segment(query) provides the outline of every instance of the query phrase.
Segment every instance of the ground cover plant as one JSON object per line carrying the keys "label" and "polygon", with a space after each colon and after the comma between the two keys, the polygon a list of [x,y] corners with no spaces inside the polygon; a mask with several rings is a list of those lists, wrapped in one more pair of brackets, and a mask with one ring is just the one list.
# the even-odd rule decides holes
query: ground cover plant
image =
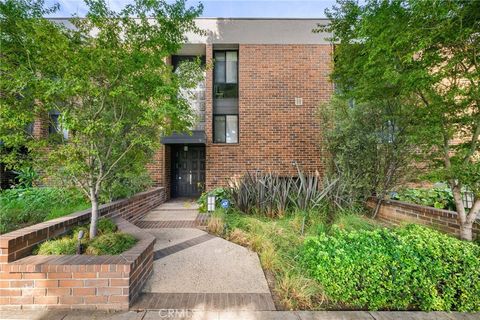
{"label": "ground cover plant", "polygon": [[84,231],[84,236],[81,242],[83,248],[83,252],[88,255],[117,255],[131,248],[137,241],[132,235],[121,232],[119,232],[117,226],[109,219],[101,218],[98,222],[98,236],[91,240],[88,238],[89,225],[86,225],[75,228],[68,234],[57,239],[53,239],[45,242],[38,246],[34,253],[40,255],[71,255],[77,253],[78,235],[80,231]]}
{"label": "ground cover plant", "polygon": [[332,225],[336,228],[348,230],[371,230],[379,227],[377,222],[352,212],[339,213],[334,221],[329,224],[326,212],[317,210],[308,212],[292,212],[281,217],[271,218],[258,213],[247,215],[234,208],[227,210],[219,209],[215,211],[207,226],[209,231],[225,238],[230,241],[249,248],[258,253],[262,266],[266,273],[272,288],[278,307],[285,310],[320,309],[338,309],[339,305],[334,305],[324,293],[321,284],[310,275],[300,263],[301,250],[305,236],[315,236],[328,232]]}
{"label": "ground cover plant", "polygon": [[452,210],[454,211],[456,210],[456,206],[451,189],[447,187],[436,187],[427,189],[423,188],[408,188],[402,189],[392,195],[392,199],[416,204],[428,206],[440,209]]}
{"label": "ground cover plant", "polygon": [[345,304],[351,307],[372,310],[383,309],[406,310],[439,310],[448,311],[452,310],[473,312],[480,310],[480,247],[475,244],[462,241],[428,228],[416,225],[409,225],[401,228],[351,231],[336,230],[330,235],[323,234],[306,239],[302,254],[302,260],[306,269],[321,284],[325,294],[335,302]]}
{"label": "ground cover plant", "polygon": [[44,187],[46,188],[18,188],[5,190],[0,193],[0,235],[29,225],[30,225],[63,216],[89,207],[89,203],[80,191],[76,189],[56,188]]}

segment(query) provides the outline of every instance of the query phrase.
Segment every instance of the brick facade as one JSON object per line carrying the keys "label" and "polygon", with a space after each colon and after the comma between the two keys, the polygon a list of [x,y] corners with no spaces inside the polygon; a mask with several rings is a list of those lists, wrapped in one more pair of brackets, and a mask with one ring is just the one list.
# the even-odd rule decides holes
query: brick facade
{"label": "brick facade", "polygon": [[[303,170],[310,172],[324,172],[324,156],[321,149],[322,138],[318,121],[315,113],[320,104],[328,100],[333,92],[333,86],[329,79],[332,60],[332,46],[327,44],[310,45],[270,44],[253,45],[247,44],[239,44],[239,144],[213,144],[213,134],[212,91],[213,71],[211,67],[206,73],[206,123],[205,127],[206,139],[206,190],[226,185],[229,179],[253,170],[273,171],[286,176],[296,174],[296,168],[292,165],[293,161],[297,162]],[[150,168],[153,178],[157,184],[167,187],[170,183],[170,173],[165,170],[165,163],[172,161],[162,148],[157,154],[154,163]],[[207,65],[212,65],[213,45],[206,44],[206,57]],[[303,98],[303,105],[295,106],[295,98]]]}
{"label": "brick facade", "polygon": [[114,218],[120,230],[134,235],[138,241],[131,249],[117,256],[90,256],[86,255],[56,256],[31,256],[31,251],[37,244],[66,232],[78,224],[88,222],[91,211],[87,210],[18,230],[0,236],[0,309],[60,308],[126,310],[138,295],[143,285],[153,271],[153,249],[155,238],[129,222],[137,221],[153,208],[165,201],[166,197],[164,188],[157,188],[137,195],[130,198],[117,201],[101,206],[99,210],[100,215]]}
{"label": "brick facade", "polygon": [[[414,223],[426,225],[434,228],[440,231],[459,237],[459,226],[456,212],[445,210],[398,201],[392,200],[383,201],[376,218],[386,223],[397,225],[403,223]],[[474,237],[480,236],[480,221],[476,220],[479,222],[473,225],[473,231]],[[374,209],[376,204],[376,199],[371,199],[367,202],[367,206]]]}

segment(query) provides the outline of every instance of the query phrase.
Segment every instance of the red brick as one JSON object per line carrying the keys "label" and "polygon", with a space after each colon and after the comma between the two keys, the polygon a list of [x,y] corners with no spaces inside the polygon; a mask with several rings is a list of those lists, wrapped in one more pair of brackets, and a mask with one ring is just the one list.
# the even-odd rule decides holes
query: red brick
{"label": "red brick", "polygon": [[63,273],[55,272],[51,272],[47,274],[48,279],[68,279],[72,278],[72,273]]}
{"label": "red brick", "polygon": [[59,304],[72,305],[82,304],[84,302],[84,298],[79,296],[61,296],[63,297],[59,297]]}
{"label": "red brick", "polygon": [[70,288],[51,288],[47,289],[47,296],[61,296],[70,295],[72,291],[72,289]]}
{"label": "red brick", "polygon": [[88,280],[89,279],[85,280],[85,287],[105,287],[109,285],[109,283],[108,279],[102,279]]}
{"label": "red brick", "polygon": [[78,279],[91,278],[95,278],[97,277],[97,273],[93,272],[85,273],[87,272],[81,272],[79,273],[73,273],[73,279]]}
{"label": "red brick", "polygon": [[73,291],[73,295],[78,296],[91,296],[96,294],[96,288],[74,288]]}
{"label": "red brick", "polygon": [[0,289],[0,296],[20,296],[21,294],[21,290],[19,289]]}
{"label": "red brick", "polygon": [[23,279],[32,279],[36,280],[37,279],[46,279],[46,274],[44,273],[23,273]]}
{"label": "red brick", "polygon": [[108,297],[106,296],[85,296],[84,299],[85,304],[94,304],[107,303],[108,299]]}
{"label": "red brick", "polygon": [[69,287],[71,288],[76,287],[83,287],[84,283],[84,281],[82,280],[59,280],[59,287]]}
{"label": "red brick", "polygon": [[58,297],[54,296],[35,296],[34,299],[34,303],[37,304],[57,304],[58,302]]}
{"label": "red brick", "polygon": [[42,288],[51,288],[58,287],[59,285],[59,280],[35,280],[35,287]]}
{"label": "red brick", "polygon": [[22,274],[20,273],[6,273],[0,272],[0,279],[6,279],[10,280],[15,279],[20,279],[22,278]]}
{"label": "red brick", "polygon": [[47,289],[43,288],[23,288],[21,289],[22,293],[22,296],[34,296],[45,295]]}
{"label": "red brick", "polygon": [[34,281],[32,280],[13,280],[15,281],[10,281],[10,287],[13,288],[14,288],[33,287],[34,283]]}
{"label": "red brick", "polygon": [[33,304],[34,298],[33,300],[33,296],[19,296],[17,297],[10,297],[10,304]]}
{"label": "red brick", "polygon": [[97,295],[121,295],[122,293],[122,289],[120,288],[112,288],[107,287],[103,288],[97,288]]}
{"label": "red brick", "polygon": [[122,287],[130,285],[129,284],[129,279],[111,279],[110,282],[110,286],[114,287],[118,287],[118,286]]}
{"label": "red brick", "polygon": [[116,303],[128,303],[129,301],[129,297],[127,296],[113,295],[109,297],[109,302]]}

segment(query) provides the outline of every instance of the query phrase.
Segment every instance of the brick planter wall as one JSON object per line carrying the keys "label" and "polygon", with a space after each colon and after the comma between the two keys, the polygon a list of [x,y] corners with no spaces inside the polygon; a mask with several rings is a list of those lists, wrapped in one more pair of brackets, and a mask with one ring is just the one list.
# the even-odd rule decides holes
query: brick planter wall
{"label": "brick planter wall", "polygon": [[121,200],[104,205],[100,208],[102,216],[112,217],[122,231],[133,235],[139,240],[134,247],[120,255],[112,256],[67,255],[63,256],[31,256],[30,253],[34,246],[48,239],[66,232],[76,225],[89,221],[90,211],[84,211],[19,230],[0,236],[0,292],[0,309],[60,308],[126,310],[138,295],[143,285],[150,275],[153,267],[153,249],[155,238],[127,221],[136,221],[165,200],[164,188],[157,188],[137,195],[130,198]]}
{"label": "brick planter wall", "polygon": [[[402,223],[409,222],[430,226],[440,231],[451,234],[457,237],[459,236],[459,225],[457,221],[457,216],[456,212],[429,207],[393,200],[384,200],[377,215],[377,219],[395,225]],[[474,238],[480,236],[480,222],[478,219],[477,222],[473,227]],[[378,200],[372,198],[367,201],[367,207],[374,209]]]}

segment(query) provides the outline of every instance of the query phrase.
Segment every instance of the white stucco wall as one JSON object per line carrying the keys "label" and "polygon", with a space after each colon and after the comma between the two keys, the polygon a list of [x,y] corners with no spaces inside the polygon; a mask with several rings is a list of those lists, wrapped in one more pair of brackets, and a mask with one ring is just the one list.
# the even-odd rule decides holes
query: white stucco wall
{"label": "white stucco wall", "polygon": [[[195,44],[217,43],[220,44],[327,44],[329,35],[324,33],[313,33],[312,30],[319,24],[325,25],[329,21],[325,19],[272,19],[240,18],[198,18],[195,22],[199,28],[206,31],[206,35],[191,34],[187,34],[188,43]],[[51,20],[64,24],[67,28],[73,28],[73,25],[66,19],[56,18]]]}

